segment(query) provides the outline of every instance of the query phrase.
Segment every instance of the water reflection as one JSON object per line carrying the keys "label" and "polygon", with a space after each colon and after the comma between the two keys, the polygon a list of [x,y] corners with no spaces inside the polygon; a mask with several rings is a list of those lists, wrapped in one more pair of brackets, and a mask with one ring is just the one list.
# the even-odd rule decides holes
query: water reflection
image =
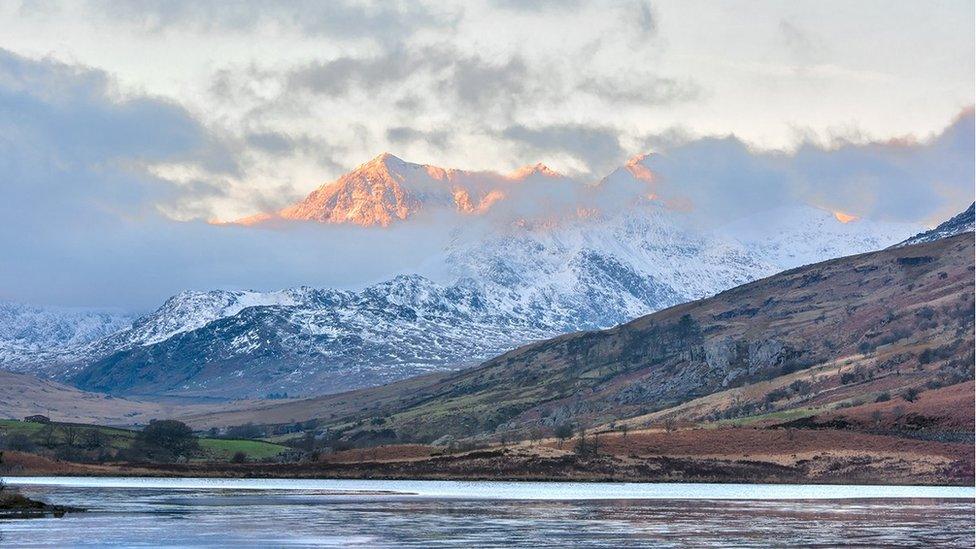
{"label": "water reflection", "polygon": [[717,500],[595,500],[585,501],[495,500],[377,495],[346,495],[313,491],[146,488],[102,488],[29,485],[23,492],[59,503],[90,508],[91,512],[54,519],[0,521],[4,546],[46,547],[123,545],[128,546],[220,546],[257,547],[272,546],[453,547],[498,546],[551,547],[578,546],[591,547],[730,547],[811,546],[913,547],[917,546],[974,547],[973,499],[776,500],[772,501]]}

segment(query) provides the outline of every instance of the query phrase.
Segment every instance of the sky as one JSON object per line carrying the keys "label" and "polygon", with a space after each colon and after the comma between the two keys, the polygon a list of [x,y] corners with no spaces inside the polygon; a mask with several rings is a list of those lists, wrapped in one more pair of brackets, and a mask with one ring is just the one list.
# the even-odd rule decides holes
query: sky
{"label": "sky", "polygon": [[[234,264],[270,271],[264,283],[277,287],[311,281],[343,284],[385,271],[368,260],[333,261],[342,250],[318,235],[291,235],[285,244],[266,234],[211,230],[205,220],[235,218],[282,207],[382,152],[437,166],[505,172],[539,162],[583,180],[597,180],[638,153],[665,152],[662,168],[672,182],[717,200],[758,193],[762,182],[799,187],[810,200],[878,219],[931,223],[954,213],[972,201],[972,107],[974,100],[974,7],[972,1],[610,2],[501,0],[460,2],[257,1],[97,0],[0,2],[0,285],[0,298],[75,305],[148,306],[178,284],[226,285]],[[289,266],[275,269],[253,259],[279,256]]]}

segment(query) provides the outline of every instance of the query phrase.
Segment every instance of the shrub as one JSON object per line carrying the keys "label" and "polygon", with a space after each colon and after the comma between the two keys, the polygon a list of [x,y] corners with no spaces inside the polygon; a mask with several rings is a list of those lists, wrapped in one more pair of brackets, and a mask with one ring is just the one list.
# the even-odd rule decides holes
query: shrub
{"label": "shrub", "polygon": [[242,439],[250,439],[259,438],[265,435],[265,433],[263,429],[251,423],[247,423],[247,424],[235,426],[231,426],[226,429],[225,438]]}
{"label": "shrub", "polygon": [[902,392],[901,395],[903,399],[909,402],[915,402],[918,398],[921,392],[920,388],[914,387],[909,387]]}
{"label": "shrub", "polygon": [[247,460],[247,454],[242,451],[238,451],[233,454],[231,461],[234,463],[245,463]]}
{"label": "shrub", "polygon": [[554,431],[554,435],[561,441],[563,441],[571,437],[573,433],[573,428],[572,424],[568,422],[564,422],[556,426]]}
{"label": "shrub", "polygon": [[768,403],[770,403],[787,398],[791,395],[790,391],[785,388],[779,388],[771,391],[765,395],[764,400]]}
{"label": "shrub", "polygon": [[131,450],[134,456],[139,459],[148,459],[154,461],[169,461],[179,457],[187,457],[199,449],[199,445],[190,427],[178,420],[152,420],[143,430],[138,433],[132,443]]}
{"label": "shrub", "polygon": [[875,402],[885,402],[890,401],[891,397],[890,393],[886,392],[882,392],[877,395]]}
{"label": "shrub", "polygon": [[33,452],[36,447],[35,443],[24,433],[15,433],[8,436],[5,441],[4,444],[5,449],[26,452]]}

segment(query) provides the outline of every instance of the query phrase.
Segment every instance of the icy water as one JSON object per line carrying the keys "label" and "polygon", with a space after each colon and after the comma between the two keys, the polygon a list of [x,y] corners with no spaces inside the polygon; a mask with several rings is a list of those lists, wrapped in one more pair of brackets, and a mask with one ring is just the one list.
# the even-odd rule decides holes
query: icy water
{"label": "icy water", "polygon": [[597,483],[179,479],[7,477],[6,482],[33,497],[60,504],[89,508],[89,512],[48,519],[0,520],[0,547],[138,546],[159,547],[229,546],[238,547],[545,547],[632,547],[837,547],[974,547],[974,488]]}

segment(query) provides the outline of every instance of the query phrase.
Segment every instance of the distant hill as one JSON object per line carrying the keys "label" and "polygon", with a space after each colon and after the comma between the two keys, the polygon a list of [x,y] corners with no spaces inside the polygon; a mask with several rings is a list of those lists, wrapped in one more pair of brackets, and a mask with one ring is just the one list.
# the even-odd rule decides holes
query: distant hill
{"label": "distant hill", "polygon": [[31,375],[0,371],[0,419],[21,419],[29,415],[42,414],[56,421],[76,422],[118,426],[128,426],[148,423],[152,419],[168,418],[183,413],[196,413],[219,409],[218,405],[194,404],[172,401],[168,403],[122,398],[87,392],[49,380],[39,379]]}
{"label": "distant hill", "polygon": [[[817,405],[852,405],[910,389],[921,391],[973,379],[974,278],[974,235],[964,235],[837,259],[794,269],[726,291],[712,297],[672,307],[608,330],[579,332],[522,347],[468,370],[408,380],[380,387],[299,401],[189,418],[198,427],[247,423],[284,424],[309,420],[332,436],[351,441],[431,441],[444,438],[526,436],[564,424],[593,426],[669,413],[675,417],[717,420]],[[686,406],[712,394],[723,395],[692,410]]]}
{"label": "distant hill", "polygon": [[976,203],[972,203],[968,209],[961,213],[942,223],[932,230],[922,232],[898,244],[897,246],[902,246],[932,241],[957,235],[966,232],[973,232],[976,227]]}

